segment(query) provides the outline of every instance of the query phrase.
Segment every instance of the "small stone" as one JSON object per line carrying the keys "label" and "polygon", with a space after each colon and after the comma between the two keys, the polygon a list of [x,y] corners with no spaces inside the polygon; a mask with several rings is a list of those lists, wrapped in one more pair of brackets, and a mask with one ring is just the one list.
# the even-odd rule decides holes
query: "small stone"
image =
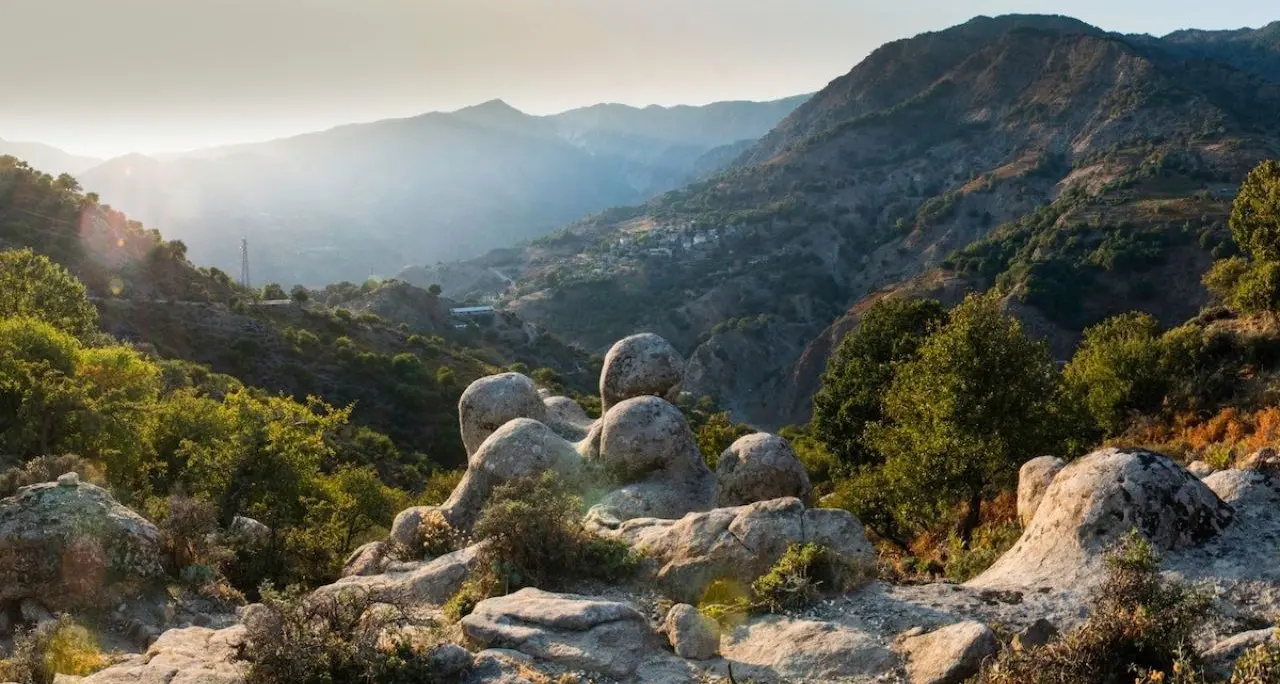
{"label": "small stone", "polygon": [[1011,645],[1015,651],[1023,651],[1045,645],[1057,637],[1059,633],[1056,627],[1048,620],[1040,618],[1012,638]]}
{"label": "small stone", "polygon": [[978,673],[984,659],[996,653],[999,648],[999,641],[989,628],[979,622],[967,621],[944,627],[924,635],[906,638],[901,643],[907,662],[907,670],[911,684],[960,684]]}
{"label": "small stone", "polygon": [[665,620],[665,631],[674,650],[680,657],[697,660],[706,660],[714,657],[719,650],[720,636],[718,626],[715,621],[703,615],[694,607],[688,604],[677,604],[668,613]]}
{"label": "small stone", "polygon": [[78,474],[74,472],[69,472],[62,475],[57,478],[57,484],[61,487],[74,488],[79,486],[80,482]]}
{"label": "small stone", "polygon": [[1191,474],[1201,479],[1202,479],[1216,472],[1216,469],[1211,466],[1207,463],[1203,461],[1197,460],[1189,464],[1187,468]]}

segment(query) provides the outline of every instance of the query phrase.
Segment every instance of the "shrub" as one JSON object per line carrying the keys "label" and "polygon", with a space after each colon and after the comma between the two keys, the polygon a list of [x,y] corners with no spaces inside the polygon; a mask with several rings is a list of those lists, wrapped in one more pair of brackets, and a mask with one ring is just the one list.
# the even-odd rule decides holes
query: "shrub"
{"label": "shrub", "polygon": [[951,580],[957,582],[965,582],[980,574],[988,568],[1016,543],[1022,532],[1021,526],[1015,521],[1002,521],[979,526],[976,530],[968,548],[965,547],[959,537],[953,534],[948,539],[947,557],[943,569],[944,574]]}
{"label": "shrub", "polygon": [[624,542],[604,538],[587,531],[582,526],[582,503],[563,480],[551,473],[544,473],[541,477],[520,479],[506,483],[495,489],[473,529],[473,539],[487,542],[482,560],[497,570],[498,577],[507,585],[552,588],[577,579],[618,580],[634,569],[636,560]]}
{"label": "shrub", "polygon": [[551,472],[538,477],[513,480],[496,488],[473,528],[472,540],[486,542],[477,561],[478,570],[449,602],[449,614],[458,616],[465,615],[478,601],[498,593],[525,586],[555,589],[577,580],[593,579],[616,581],[623,579],[635,569],[638,559],[624,542],[601,537],[585,530],[582,525],[582,501],[570,491],[566,483]]}
{"label": "shrub", "polygon": [[[210,502],[192,498],[179,493],[163,499],[152,499],[147,506],[148,517],[155,521],[161,535],[161,546],[167,570],[172,574],[186,578],[186,567],[194,565],[200,565],[215,569],[229,560],[231,552],[215,543],[215,534],[218,530],[217,507]],[[194,583],[195,587],[204,583]]]}
{"label": "shrub", "polygon": [[404,610],[384,597],[375,600],[370,592],[355,588],[329,595],[306,596],[296,587],[282,592],[268,588],[263,589],[263,609],[246,621],[245,659],[251,663],[246,684],[333,684],[339,682],[366,684],[403,684],[445,681],[433,671],[428,652],[395,635],[396,628],[406,621]]}
{"label": "shrub", "polygon": [[62,615],[57,619],[16,635],[10,659],[0,660],[0,679],[28,684],[51,684],[57,674],[86,676],[108,665],[95,639],[85,628],[77,624],[70,616]]}
{"label": "shrub", "polygon": [[987,684],[1039,684],[1043,682],[1094,682],[1104,684],[1134,681],[1134,672],[1160,673],[1153,682],[1174,674],[1175,665],[1182,671],[1195,666],[1194,657],[1190,658],[1192,633],[1206,620],[1208,599],[1180,584],[1163,582],[1159,573],[1160,559],[1149,543],[1135,532],[1130,532],[1107,556],[1108,574],[1094,603],[1092,613],[1083,625],[1060,641],[1024,651],[1006,650],[980,674],[978,681]]}
{"label": "shrub", "polygon": [[1236,662],[1230,684],[1271,684],[1275,682],[1280,682],[1280,645],[1272,642],[1251,649],[1242,655]]}
{"label": "shrub", "polygon": [[754,608],[771,612],[799,610],[809,606],[825,593],[839,593],[860,585],[870,578],[866,569],[855,567],[838,556],[827,547],[813,543],[801,544],[792,544],[767,573],[754,581],[751,586]]}
{"label": "shrub", "polygon": [[452,526],[438,510],[433,510],[424,516],[418,527],[417,536],[422,542],[422,551],[427,558],[434,558],[457,550],[466,545],[466,535]]}

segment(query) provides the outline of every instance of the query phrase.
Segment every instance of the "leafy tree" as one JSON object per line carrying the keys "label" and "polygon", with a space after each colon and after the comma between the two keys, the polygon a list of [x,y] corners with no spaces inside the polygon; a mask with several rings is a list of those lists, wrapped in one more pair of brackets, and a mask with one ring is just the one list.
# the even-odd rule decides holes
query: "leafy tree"
{"label": "leafy tree", "polygon": [[28,316],[44,321],[65,332],[84,338],[97,330],[97,311],[88,300],[83,284],[65,269],[47,258],[28,249],[0,252],[0,317]]}
{"label": "leafy tree", "polygon": [[0,318],[0,451],[17,456],[22,461],[59,451],[65,437],[72,428],[74,414],[84,405],[85,389],[75,377],[76,359],[81,347],[75,338],[45,322],[28,318]]}
{"label": "leafy tree", "polygon": [[1122,431],[1130,412],[1147,411],[1157,409],[1167,390],[1168,378],[1162,367],[1163,354],[1158,323],[1151,315],[1144,313],[1130,313],[1108,319],[1086,330],[1083,341],[1064,371],[1064,378],[1067,385],[1080,400],[1106,434],[1113,435]]}
{"label": "leafy tree", "polygon": [[814,398],[813,432],[847,468],[880,461],[880,456],[864,442],[864,428],[882,417],[882,400],[894,376],[896,365],[913,358],[927,335],[946,320],[947,314],[939,302],[931,299],[905,300],[887,300],[881,299],[865,312],[858,329],[846,336],[829,362],[822,379],[822,387]]}
{"label": "leafy tree", "polygon": [[331,475],[325,477],[322,485],[326,492],[326,508],[333,524],[341,535],[336,558],[345,557],[354,547],[357,540],[370,531],[391,521],[405,503],[405,496],[383,483],[379,478],[376,470],[368,466],[360,467],[344,466]]}
{"label": "leafy tree", "polygon": [[720,411],[710,415],[705,422],[698,426],[695,433],[696,441],[705,461],[712,468],[716,467],[719,456],[739,438],[754,432],[750,427],[735,422],[728,411]]}
{"label": "leafy tree", "polygon": [[958,531],[966,547],[978,522],[982,499],[1014,484],[1019,466],[1029,458],[1061,450],[1064,434],[1059,420],[1060,382],[1054,363],[1044,343],[1027,338],[1019,322],[1003,311],[997,292],[970,296],[951,312],[948,322],[925,340],[916,358],[899,366],[884,398],[884,420],[868,429],[868,444],[885,457],[884,469],[898,496],[897,516],[909,528],[930,529],[958,503],[967,505]]}
{"label": "leafy tree", "polygon": [[299,284],[294,286],[290,291],[290,298],[300,304],[307,302],[310,297],[310,293],[307,288]]}
{"label": "leafy tree", "polygon": [[289,298],[281,285],[277,283],[269,283],[263,287],[262,294],[262,298],[265,300],[281,300]]}
{"label": "leafy tree", "polygon": [[435,297],[439,297],[442,293],[442,287],[438,284],[431,284],[427,290],[430,295]]}
{"label": "leafy tree", "polygon": [[1252,170],[1242,184],[1235,200],[1229,222],[1232,234],[1237,244],[1254,259],[1280,262],[1280,162],[1268,159]]}

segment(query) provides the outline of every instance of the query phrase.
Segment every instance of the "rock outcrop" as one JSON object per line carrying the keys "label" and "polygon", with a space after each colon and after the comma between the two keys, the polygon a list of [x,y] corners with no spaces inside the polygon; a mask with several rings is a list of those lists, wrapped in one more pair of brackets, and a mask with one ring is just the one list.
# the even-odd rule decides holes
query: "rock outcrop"
{"label": "rock outcrop", "polygon": [[763,681],[824,682],[841,681],[884,681],[883,677],[896,668],[898,658],[873,635],[841,624],[779,616],[768,616],[748,622],[727,635],[722,643],[723,656],[734,664],[734,671],[741,681],[747,678]]}
{"label": "rock outcrop", "polygon": [[788,498],[686,515],[679,520],[638,519],[625,522],[610,534],[625,540],[647,555],[654,566],[651,580],[671,599],[688,603],[698,603],[706,587],[718,579],[729,578],[745,586],[769,570],[791,544],[813,542],[827,546],[845,561],[856,564],[868,564],[874,561],[875,554],[858,519],[846,511],[835,509],[806,509],[798,499]]}
{"label": "rock outcrop", "polygon": [[1169,458],[1149,450],[1112,448],[1097,451],[1066,466],[1051,482],[1035,514],[1015,546],[969,585],[977,587],[1037,587],[1084,583],[1100,577],[1099,564],[1106,549],[1128,531],[1136,529],[1160,551],[1177,550],[1200,544],[1218,535],[1232,520],[1234,513],[1210,488]]}
{"label": "rock outcrop", "polygon": [[382,573],[367,575],[351,575],[316,591],[321,594],[336,594],[349,589],[368,591],[377,600],[413,606],[424,605],[439,606],[449,599],[461,586],[473,569],[480,551],[480,545],[474,545],[428,561],[390,563]]}
{"label": "rock outcrop", "polygon": [[654,647],[655,637],[645,617],[629,604],[566,594],[556,594],[535,589],[523,589],[513,594],[483,601],[460,624],[468,638],[485,648],[505,648],[519,651],[540,660],[575,669],[579,668],[616,677],[628,677],[634,674],[642,661]]}
{"label": "rock outcrop", "polygon": [[716,469],[717,487],[716,506],[728,507],[787,497],[797,498],[808,505],[812,496],[812,486],[804,468],[790,444],[780,436],[764,433],[742,436],[720,455]]}
{"label": "rock outcrop", "polygon": [[1066,464],[1062,459],[1048,456],[1031,459],[1020,467],[1017,494],[1017,512],[1023,526],[1029,525],[1049,485]]}
{"label": "rock outcrop", "polygon": [[127,660],[83,679],[80,684],[242,684],[247,670],[247,664],[236,659],[244,641],[245,629],[242,625],[216,631],[199,627],[169,630],[162,635],[149,647],[144,655]]}
{"label": "rock outcrop", "polygon": [[57,482],[24,487],[14,496],[0,501],[0,602],[15,602],[27,598],[37,598],[53,611],[70,611],[85,607],[110,605],[120,597],[162,576],[158,530],[150,522],[117,502],[106,490],[68,475]]}

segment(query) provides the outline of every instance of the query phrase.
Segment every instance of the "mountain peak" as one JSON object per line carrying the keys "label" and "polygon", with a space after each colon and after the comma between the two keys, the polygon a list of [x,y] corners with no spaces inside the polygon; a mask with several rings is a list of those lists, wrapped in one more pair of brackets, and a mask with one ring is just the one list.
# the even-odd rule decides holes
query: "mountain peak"
{"label": "mountain peak", "polygon": [[527,114],[505,102],[504,100],[495,98],[478,104],[456,110],[451,114],[463,116],[471,116],[482,115],[486,116],[501,115],[509,115],[528,116]]}

